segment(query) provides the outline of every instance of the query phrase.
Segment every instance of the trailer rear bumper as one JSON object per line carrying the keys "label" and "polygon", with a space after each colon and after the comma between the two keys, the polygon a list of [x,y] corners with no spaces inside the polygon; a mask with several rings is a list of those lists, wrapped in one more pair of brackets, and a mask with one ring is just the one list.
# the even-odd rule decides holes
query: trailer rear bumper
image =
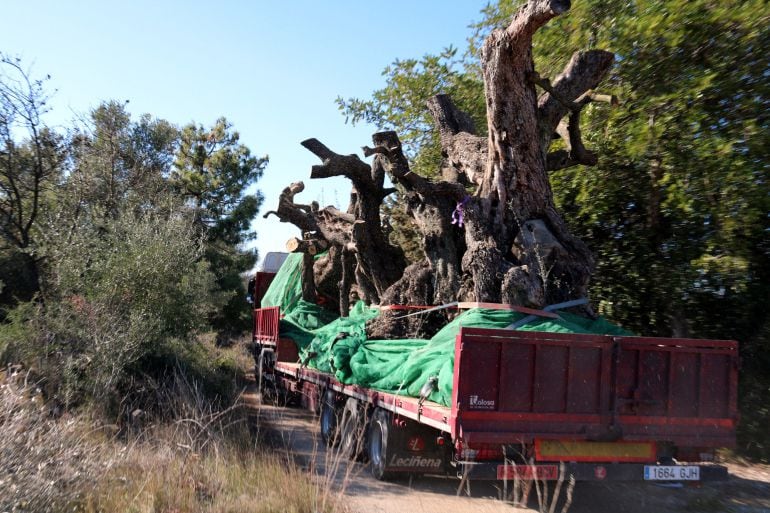
{"label": "trailer rear bumper", "polygon": [[[665,483],[717,481],[728,480],[727,467],[714,464],[698,464],[656,465],[629,463],[563,463],[565,481],[572,475],[576,481],[631,481],[657,483]],[[560,463],[538,463],[534,465],[506,465],[501,462],[457,462],[458,477],[475,480],[530,480],[534,477],[541,480],[557,481],[560,471]]]}

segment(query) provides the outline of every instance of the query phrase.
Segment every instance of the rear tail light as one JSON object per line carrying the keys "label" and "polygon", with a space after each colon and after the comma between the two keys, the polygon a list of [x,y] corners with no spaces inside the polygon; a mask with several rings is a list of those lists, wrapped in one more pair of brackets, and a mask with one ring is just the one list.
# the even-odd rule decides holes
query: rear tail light
{"label": "rear tail light", "polygon": [[500,446],[494,445],[487,446],[485,445],[475,447],[463,447],[459,452],[460,459],[467,461],[479,461],[498,460],[502,460],[504,457]]}

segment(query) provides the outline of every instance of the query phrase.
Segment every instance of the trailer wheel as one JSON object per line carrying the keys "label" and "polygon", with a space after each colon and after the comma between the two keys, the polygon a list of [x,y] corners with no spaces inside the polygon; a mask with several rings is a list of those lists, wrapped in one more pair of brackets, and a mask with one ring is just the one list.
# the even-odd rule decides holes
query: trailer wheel
{"label": "trailer wheel", "polygon": [[388,480],[394,478],[394,473],[385,471],[388,454],[388,449],[389,431],[392,418],[391,413],[378,407],[374,413],[369,426],[368,447],[368,455],[371,462],[371,470],[373,477],[379,480]]}
{"label": "trailer wheel", "polygon": [[336,402],[335,391],[327,389],[322,394],[320,413],[320,429],[322,439],[327,446],[331,447],[335,445],[339,442],[337,420]]}
{"label": "trailer wheel", "polygon": [[347,400],[343,409],[340,424],[340,454],[351,459],[358,459],[362,454],[364,446],[365,428],[361,406],[357,399],[350,397]]}
{"label": "trailer wheel", "polygon": [[256,370],[257,376],[257,389],[263,403],[275,403],[277,399],[277,392],[273,375],[269,371],[273,363],[274,353],[271,348],[261,348],[257,361]]}

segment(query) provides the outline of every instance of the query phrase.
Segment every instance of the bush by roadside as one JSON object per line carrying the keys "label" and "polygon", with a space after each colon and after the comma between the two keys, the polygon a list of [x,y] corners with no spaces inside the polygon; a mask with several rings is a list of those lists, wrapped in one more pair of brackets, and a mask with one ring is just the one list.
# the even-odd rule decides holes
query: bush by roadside
{"label": "bush by roadside", "polygon": [[[83,414],[54,417],[44,403],[39,390],[28,380],[29,374],[16,369],[0,376],[0,490],[0,511],[69,512],[226,512],[286,512],[307,513],[333,509],[323,491],[287,457],[266,452],[259,445],[246,410],[239,401],[214,407],[203,392],[203,388],[188,375],[177,372],[156,390],[159,405],[167,413],[164,421],[137,415],[122,429]],[[209,353],[210,357],[224,360],[239,359],[232,349],[219,354]]]}
{"label": "bush by roadside", "polygon": [[203,249],[202,237],[197,232],[189,215],[170,207],[168,211],[152,214],[130,215],[95,226],[87,223],[69,236],[52,229],[45,256],[49,264],[44,292],[36,300],[17,305],[0,326],[0,364],[22,364],[32,371],[34,379],[48,400],[66,409],[82,406],[101,409],[109,418],[116,418],[139,406],[133,398],[157,388],[168,375],[180,369],[202,384],[219,375],[218,369],[207,369],[212,362],[197,340],[198,334],[206,330],[208,315],[222,306],[229,296],[219,290],[206,261],[200,259]]}

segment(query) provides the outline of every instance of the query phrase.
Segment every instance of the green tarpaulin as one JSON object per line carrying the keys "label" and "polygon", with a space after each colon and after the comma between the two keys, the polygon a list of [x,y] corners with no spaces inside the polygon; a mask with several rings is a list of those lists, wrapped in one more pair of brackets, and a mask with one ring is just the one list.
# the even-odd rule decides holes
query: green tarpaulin
{"label": "green tarpaulin", "polygon": [[[281,323],[281,336],[293,338],[300,348],[300,361],[312,368],[331,373],[342,383],[360,385],[387,392],[417,397],[423,385],[432,377],[438,377],[437,386],[428,399],[447,406],[451,402],[455,339],[460,327],[505,328],[525,316],[513,311],[476,308],[463,312],[430,339],[367,340],[365,330],[365,322],[379,315],[379,311],[358,302],[347,317],[334,318],[333,314],[316,305],[302,301],[300,280],[302,260],[301,255],[291,255],[279,272],[265,297],[270,297],[271,305],[267,305],[263,299],[263,306],[280,306],[285,315]],[[601,318],[594,320],[559,311],[560,319],[538,318],[517,328],[522,331],[539,331],[569,333],[627,335],[631,333]],[[283,287],[283,291],[273,290],[274,286]]]}
{"label": "green tarpaulin", "polygon": [[293,339],[300,349],[304,348],[312,341],[315,336],[313,332],[336,319],[337,315],[315,304],[307,302],[302,299],[302,287],[301,280],[303,260],[303,254],[296,253],[288,256],[277,273],[261,301],[261,307],[280,307],[283,316],[280,322],[280,336]]}

